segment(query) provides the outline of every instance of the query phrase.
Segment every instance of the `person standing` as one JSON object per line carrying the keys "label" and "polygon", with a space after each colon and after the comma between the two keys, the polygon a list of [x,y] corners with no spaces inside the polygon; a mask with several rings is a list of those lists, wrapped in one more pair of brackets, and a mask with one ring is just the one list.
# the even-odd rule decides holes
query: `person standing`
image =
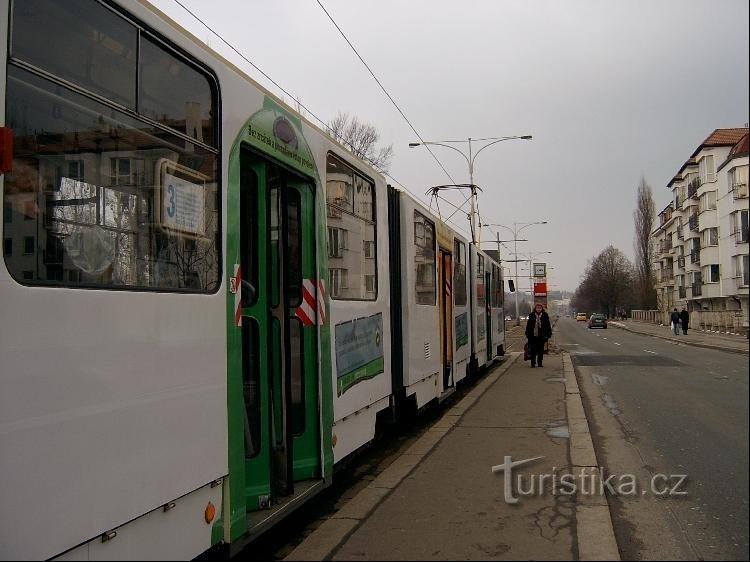
{"label": "person standing", "polygon": [[688,328],[689,324],[690,314],[683,305],[682,311],[680,313],[680,320],[681,322],[683,335],[687,335]]}
{"label": "person standing", "polygon": [[679,331],[680,315],[675,307],[672,313],[671,312],[670,320],[673,330],[674,335],[679,335]]}
{"label": "person standing", "polygon": [[552,337],[552,330],[550,320],[548,315],[541,303],[536,303],[534,309],[529,315],[527,322],[525,333],[528,340],[532,369],[536,366],[542,367],[545,342]]}

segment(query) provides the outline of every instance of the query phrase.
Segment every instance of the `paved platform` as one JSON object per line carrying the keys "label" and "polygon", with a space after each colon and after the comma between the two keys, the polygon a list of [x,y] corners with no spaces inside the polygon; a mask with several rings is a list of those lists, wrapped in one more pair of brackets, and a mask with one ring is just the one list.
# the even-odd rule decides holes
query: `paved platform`
{"label": "paved platform", "polygon": [[659,325],[637,321],[628,320],[624,321],[608,321],[609,325],[629,331],[672,341],[680,344],[738,353],[748,354],[750,347],[748,338],[744,336],[724,334],[689,329],[687,335],[680,334],[676,336],[673,334],[671,326]]}
{"label": "paved platform", "polygon": [[[553,493],[551,475],[596,470],[597,462],[569,356],[556,353],[546,356],[544,368],[532,369],[514,352],[503,364],[494,368],[459,402],[445,412],[433,426],[367,486],[305,539],[286,560],[434,560],[499,559],[570,560],[619,559],[606,498]],[[527,488],[543,473],[550,476],[531,496],[518,493],[518,474]],[[512,486],[506,491],[506,468],[511,462],[542,457],[512,469]],[[507,498],[517,498],[517,503],[508,503]]]}

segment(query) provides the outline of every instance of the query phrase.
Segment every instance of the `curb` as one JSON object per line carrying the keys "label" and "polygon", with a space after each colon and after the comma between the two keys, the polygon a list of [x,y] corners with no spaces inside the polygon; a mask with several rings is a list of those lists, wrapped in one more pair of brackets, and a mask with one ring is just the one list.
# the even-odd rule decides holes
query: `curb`
{"label": "curb", "polygon": [[608,324],[618,328],[630,332],[657,338],[672,342],[678,345],[684,345],[728,352],[737,354],[746,355],[750,354],[750,350],[746,349],[742,349],[695,342],[676,342],[674,338],[637,330],[618,323],[610,322]]}
{"label": "curb", "polygon": [[[576,516],[576,530],[579,560],[620,560],[619,549],[615,538],[609,505],[606,495],[596,496],[585,496],[576,496],[575,512]],[[597,460],[573,365],[569,353],[563,352],[562,356],[565,381],[565,390],[566,412],[570,434],[569,446],[571,463],[574,473],[578,469],[595,475],[600,470]]]}
{"label": "curb", "polygon": [[484,377],[457,403],[445,411],[441,418],[424,433],[402,453],[366,487],[350,500],[337,512],[326,520],[316,529],[284,559],[289,561],[304,560],[328,560],[345,541],[369,516],[378,506],[421,462],[476,402],[516,361],[522,353],[513,351],[505,361]]}

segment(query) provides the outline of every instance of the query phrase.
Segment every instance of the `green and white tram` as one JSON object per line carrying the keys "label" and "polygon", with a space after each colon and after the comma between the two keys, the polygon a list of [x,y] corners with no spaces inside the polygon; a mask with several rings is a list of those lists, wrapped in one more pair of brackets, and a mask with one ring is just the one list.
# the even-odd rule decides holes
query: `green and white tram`
{"label": "green and white tram", "polygon": [[[418,395],[418,406],[446,395],[467,372],[493,358],[493,347],[476,345],[478,333],[492,334],[488,304],[477,326],[478,287],[492,283],[488,260],[481,281],[472,272],[476,250],[423,208],[391,196],[383,177],[143,0],[0,0],[0,101],[0,186],[4,206],[2,263],[0,271],[0,425],[0,557],[22,559],[191,558],[220,543],[237,549],[332,482],[334,464],[374,438],[377,417],[397,405],[399,396]],[[406,241],[421,246],[416,288],[393,273],[396,262],[412,269],[391,230],[394,213],[400,212]],[[395,302],[409,299],[413,314],[431,318],[429,325],[404,324]],[[434,364],[423,370],[427,341]]]}

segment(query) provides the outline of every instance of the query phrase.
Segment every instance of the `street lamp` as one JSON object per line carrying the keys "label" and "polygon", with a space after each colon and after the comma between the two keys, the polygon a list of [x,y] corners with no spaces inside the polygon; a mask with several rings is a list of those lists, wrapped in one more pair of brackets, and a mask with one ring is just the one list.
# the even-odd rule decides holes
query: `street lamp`
{"label": "street lamp", "polygon": [[[503,141],[512,140],[531,140],[533,135],[523,135],[521,136],[511,136],[474,139],[470,137],[466,140],[449,140],[440,142],[430,141],[415,142],[409,143],[409,148],[414,148],[420,146],[434,145],[452,149],[462,155],[468,165],[470,179],[471,199],[471,206],[470,225],[473,245],[477,243],[476,217],[476,189],[473,178],[475,160],[482,151],[488,147]],[[468,143],[468,155],[461,150],[455,147],[444,143],[464,143]],[[472,150],[472,141],[477,142],[489,141],[473,154]],[[481,239],[481,232],[478,237]]]}
{"label": "street lamp", "polygon": [[523,223],[513,223],[513,228],[500,224],[487,224],[482,226],[497,227],[506,229],[513,233],[515,266],[515,282],[516,286],[515,297],[515,311],[516,325],[520,325],[519,314],[518,289],[518,262],[517,241],[519,241],[518,234],[524,229],[534,225],[543,225],[548,224],[548,221],[535,221],[537,222]]}

